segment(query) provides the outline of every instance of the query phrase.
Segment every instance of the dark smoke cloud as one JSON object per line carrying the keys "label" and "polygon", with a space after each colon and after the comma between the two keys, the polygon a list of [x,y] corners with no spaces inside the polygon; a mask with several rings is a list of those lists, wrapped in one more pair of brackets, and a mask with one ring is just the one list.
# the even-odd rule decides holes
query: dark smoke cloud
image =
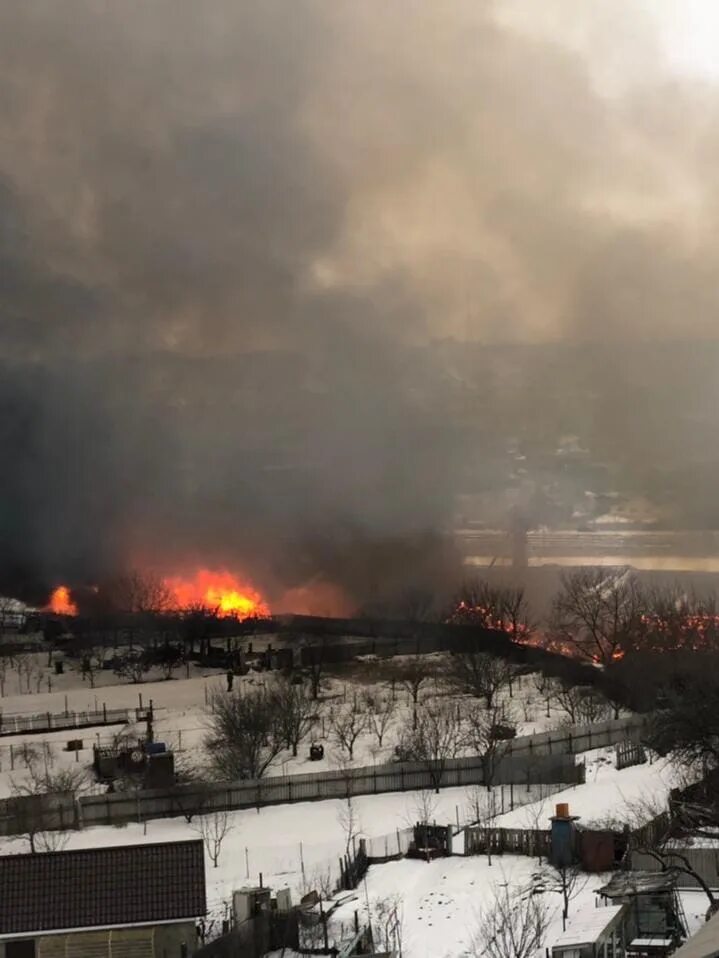
{"label": "dark smoke cloud", "polygon": [[[280,590],[322,573],[366,594],[371,574],[357,569],[348,540],[377,557],[376,544],[449,526],[455,492],[483,471],[504,429],[578,427],[552,390],[587,391],[577,415],[600,449],[638,474],[638,463],[665,466],[661,424],[636,409],[623,417],[606,382],[614,376],[628,396],[632,375],[610,347],[628,340],[696,340],[716,335],[716,250],[706,240],[716,226],[716,91],[700,84],[670,79],[648,18],[627,23],[623,4],[573,6],[582,45],[538,31],[533,4],[451,3],[218,2],[63,0],[0,1],[0,427],[5,453],[0,485],[0,577],[18,591],[43,590],[49,582],[91,580],[132,562],[241,561],[262,581]],[[478,375],[462,342],[609,343],[601,361],[591,349],[558,379],[546,359],[522,362],[520,378],[503,379],[494,361]],[[716,388],[707,381],[675,421],[676,430],[713,406]],[[605,89],[610,50],[635,53],[609,71],[615,86]]]}

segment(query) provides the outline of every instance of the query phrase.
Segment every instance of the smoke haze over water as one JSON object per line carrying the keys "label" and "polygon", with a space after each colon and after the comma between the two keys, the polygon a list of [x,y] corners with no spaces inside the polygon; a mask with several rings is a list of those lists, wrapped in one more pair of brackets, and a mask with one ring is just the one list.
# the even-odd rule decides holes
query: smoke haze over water
{"label": "smoke haze over water", "polygon": [[[677,3],[544,1],[355,3],[305,0],[103,2],[99,0],[0,0],[0,424],[5,453],[0,483],[0,579],[27,592],[60,580],[83,581],[132,561],[238,561],[263,582],[292,588],[320,573],[367,594],[367,575],[348,560],[355,544],[399,543],[451,525],[454,493],[483,478],[504,434],[576,431],[626,473],[634,488],[671,495],[678,514],[695,523],[714,524],[716,371],[719,87],[713,77],[683,68],[666,45]],[[704,463],[696,481],[675,474],[687,457]],[[510,358],[493,344],[514,344]]]}

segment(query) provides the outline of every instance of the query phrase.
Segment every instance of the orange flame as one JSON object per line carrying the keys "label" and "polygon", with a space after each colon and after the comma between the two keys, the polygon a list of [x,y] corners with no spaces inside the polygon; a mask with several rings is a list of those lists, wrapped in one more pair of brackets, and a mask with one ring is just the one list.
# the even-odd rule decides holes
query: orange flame
{"label": "orange flame", "polygon": [[66,586],[60,584],[51,594],[47,607],[52,613],[60,615],[77,615],[78,610],[76,604],[72,601],[70,589]]}
{"label": "orange flame", "polygon": [[184,609],[199,606],[216,612],[221,616],[235,616],[242,619],[269,615],[269,607],[256,589],[246,582],[242,582],[235,576],[226,570],[213,571],[206,569],[199,569],[192,580],[179,577],[169,577],[164,580],[165,585],[171,593],[177,608]]}

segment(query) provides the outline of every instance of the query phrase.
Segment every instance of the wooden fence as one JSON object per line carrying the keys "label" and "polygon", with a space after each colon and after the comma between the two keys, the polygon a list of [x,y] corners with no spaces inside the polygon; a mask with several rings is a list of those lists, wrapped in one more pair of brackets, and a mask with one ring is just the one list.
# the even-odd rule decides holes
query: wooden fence
{"label": "wooden fence", "polygon": [[[326,771],[237,782],[180,786],[164,790],[151,790],[134,793],[118,793],[84,797],[79,800],[81,822],[86,825],[107,824],[181,815],[208,813],[217,810],[263,807],[269,805],[322,800],[369,794],[430,789],[439,781],[441,787],[485,785],[484,765],[480,756],[447,760],[440,772],[429,763],[398,763],[337,771]],[[496,770],[493,783],[523,785],[540,784],[578,784],[584,780],[584,768],[567,755],[551,755],[530,760],[525,757],[505,758]]]}
{"label": "wooden fence", "polygon": [[496,855],[508,854],[521,855],[532,857],[548,856],[550,845],[550,831],[539,829],[515,829],[472,826],[465,829],[465,855],[491,854]]}
{"label": "wooden fence", "polygon": [[644,736],[646,721],[640,716],[633,716],[626,718],[614,719],[582,726],[570,726],[528,736],[518,737],[512,741],[506,754],[510,757],[567,754],[576,754],[596,748],[612,746],[620,742],[641,742]]}

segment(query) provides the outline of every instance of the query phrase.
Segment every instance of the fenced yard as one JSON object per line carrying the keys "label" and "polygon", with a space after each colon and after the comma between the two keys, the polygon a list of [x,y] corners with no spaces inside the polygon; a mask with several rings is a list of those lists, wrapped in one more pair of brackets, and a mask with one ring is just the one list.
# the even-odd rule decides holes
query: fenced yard
{"label": "fenced yard", "polygon": [[[199,783],[166,789],[82,796],[78,801],[62,795],[48,796],[42,807],[42,826],[51,829],[115,824],[159,818],[265,806],[269,805],[343,798],[354,796],[455,787],[487,785],[485,762],[481,756],[470,756],[437,763],[398,763],[225,783]],[[573,755],[585,749],[639,739],[643,726],[639,719],[619,719],[584,727],[576,727],[519,738],[507,743],[506,754],[492,770],[491,784],[528,789],[535,785],[567,786],[584,782],[584,767],[575,763]],[[23,798],[0,801],[0,834],[18,834],[27,830]]]}

